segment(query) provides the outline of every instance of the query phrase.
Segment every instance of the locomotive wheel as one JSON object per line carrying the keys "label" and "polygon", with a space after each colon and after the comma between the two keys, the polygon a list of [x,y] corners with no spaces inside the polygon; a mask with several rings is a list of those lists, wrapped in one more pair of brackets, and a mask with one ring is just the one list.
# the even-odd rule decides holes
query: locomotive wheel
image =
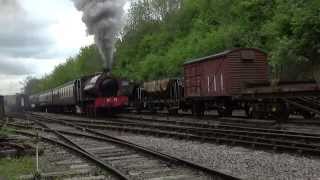
{"label": "locomotive wheel", "polygon": [[151,107],[153,108],[150,108],[150,112],[153,113],[157,113],[157,109],[155,107]]}
{"label": "locomotive wheel", "polygon": [[289,108],[287,104],[281,104],[280,106],[280,110],[279,108],[275,113],[273,113],[277,122],[282,123],[288,121],[290,114]]}
{"label": "locomotive wheel", "polygon": [[141,109],[139,108],[140,109],[136,109],[137,114],[141,114]]}
{"label": "locomotive wheel", "polygon": [[305,120],[306,119],[313,119],[315,117],[315,113],[304,111],[306,112],[303,112],[301,113]]}
{"label": "locomotive wheel", "polygon": [[266,119],[267,117],[266,113],[264,112],[258,111],[256,107],[253,105],[246,107],[245,110],[246,116],[250,119]]}
{"label": "locomotive wheel", "polygon": [[178,109],[168,109],[168,113],[171,115],[177,115],[178,113]]}
{"label": "locomotive wheel", "polygon": [[244,110],[245,110],[246,116],[251,119],[252,117],[253,119],[253,107],[250,106],[246,106]]}

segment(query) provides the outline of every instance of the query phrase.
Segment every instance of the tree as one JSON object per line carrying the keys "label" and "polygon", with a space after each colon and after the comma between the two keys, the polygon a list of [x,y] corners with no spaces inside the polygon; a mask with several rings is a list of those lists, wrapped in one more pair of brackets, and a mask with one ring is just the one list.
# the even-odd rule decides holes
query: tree
{"label": "tree", "polygon": [[27,94],[31,94],[45,91],[49,89],[54,88],[70,81],[81,77],[87,75],[93,74],[102,71],[102,65],[103,63],[97,48],[93,45],[81,48],[79,53],[77,56],[68,58],[65,63],[56,66],[52,73],[45,76],[39,79],[33,78],[34,77],[29,77],[23,82],[24,86],[24,92]]}
{"label": "tree", "polygon": [[[286,79],[291,78],[291,80],[312,78],[315,73],[309,73],[319,71],[320,40],[319,33],[320,0],[309,0],[305,1],[299,0],[244,0],[240,1],[232,0],[183,0],[179,1],[163,0],[146,0],[144,1],[136,1],[133,5],[129,14],[130,20],[122,40],[117,42],[116,65],[116,74],[140,80],[156,79],[164,77],[182,75],[181,65],[188,59],[204,56],[235,47],[251,47],[260,48],[268,52],[271,66],[275,74],[280,74],[281,78]],[[155,65],[162,68],[154,68]]]}

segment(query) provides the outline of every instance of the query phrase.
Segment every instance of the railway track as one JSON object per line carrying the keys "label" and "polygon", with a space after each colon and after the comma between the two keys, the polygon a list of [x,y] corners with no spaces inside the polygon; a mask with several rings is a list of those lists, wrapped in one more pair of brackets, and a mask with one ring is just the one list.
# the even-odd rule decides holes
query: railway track
{"label": "railway track", "polygon": [[[99,160],[102,167],[107,167],[109,171],[121,179],[152,179],[156,180],[161,179],[239,179],[216,171],[193,163],[145,148],[104,134],[92,129],[66,122],[62,120],[53,122],[49,117],[39,116],[32,115],[27,118],[33,122],[34,122],[32,126],[26,126],[23,124],[11,123],[10,126],[17,128],[31,129],[30,128],[36,129],[40,132],[41,138],[50,139],[62,139],[65,143],[69,144],[89,158]],[[20,133],[24,133],[28,136],[28,132],[20,131]]]}
{"label": "railway track", "polygon": [[188,113],[181,113],[174,115],[164,112],[158,112],[154,113],[148,112],[142,112],[138,113],[133,111],[128,111],[127,114],[116,115],[118,116],[116,117],[120,117],[124,115],[127,116],[138,117],[143,116],[151,118],[155,117],[159,117],[172,119],[181,119],[185,121],[192,122],[200,121],[203,122],[219,122],[227,124],[251,126],[252,127],[268,127],[276,125],[276,121],[272,120],[252,119],[247,118],[246,116],[241,114],[241,112],[235,113],[236,114],[230,117],[221,117],[215,113],[207,114],[204,116],[198,117]]}
{"label": "railway track", "polygon": [[[267,120],[263,119],[251,119],[247,117],[243,114],[245,112],[238,111],[240,112],[235,112],[233,116],[227,117],[221,117],[215,113],[206,114],[205,116],[201,117],[195,117],[194,115],[187,113],[180,113],[176,115],[174,115],[164,112],[156,112],[156,116],[158,117],[169,118],[167,117],[174,118],[181,118],[185,120],[191,121],[216,122],[221,122],[227,124],[240,125],[244,125],[254,127],[273,127],[277,125],[277,121],[268,119]],[[303,117],[299,116],[291,116],[289,120],[287,122],[283,122],[283,124],[309,125],[311,125],[320,126],[320,117],[316,117],[312,119],[304,119]],[[140,115],[152,117],[155,116],[155,113],[147,112],[142,112],[138,113],[133,111],[128,111],[127,114],[131,116],[142,116]]]}
{"label": "railway track", "polygon": [[[112,179],[112,176],[110,174],[106,173],[100,168],[93,163],[89,162],[85,159],[78,155],[76,155],[64,148],[59,147],[59,146],[48,143],[40,142],[39,146],[44,148],[43,150],[43,154],[40,158],[40,163],[41,179],[63,179],[68,180],[79,179],[80,177],[84,179],[93,179],[97,180],[108,179]],[[23,180],[33,180],[35,175],[33,174],[25,174],[27,175],[22,175],[17,178]]]}
{"label": "railway track", "polygon": [[[42,130],[35,133],[28,131],[14,130],[15,133],[30,137],[39,138],[42,142],[46,142],[50,144],[49,149],[48,156],[54,159],[49,159],[50,165],[45,169],[49,169],[49,172],[41,172],[41,178],[46,179],[60,179],[58,178],[67,179],[77,179],[81,178],[88,179],[128,179],[120,173],[115,169],[106,164],[100,160],[79,148],[75,147],[69,143],[63,142],[56,137],[52,134],[45,134],[44,128],[34,127],[27,127],[33,130]],[[34,179],[34,175],[26,175],[19,178],[21,179]],[[14,125],[8,124],[13,127],[18,127]],[[61,171],[61,167],[58,166],[61,166],[65,169]],[[60,171],[54,170],[56,169],[60,169]],[[74,156],[77,155],[77,158]],[[42,146],[46,146],[46,144]]]}
{"label": "railway track", "polygon": [[293,153],[297,153],[307,155],[320,155],[320,135],[308,133],[302,133],[291,131],[277,130],[273,129],[255,128],[249,127],[219,124],[212,124],[194,123],[181,121],[165,120],[142,118],[136,118],[132,117],[120,118],[106,121],[96,120],[79,120],[65,118],[61,119],[46,115],[49,120],[58,122],[62,120],[67,121],[71,124],[75,124],[82,127],[88,127],[94,129],[123,131],[135,133],[159,136],[168,136],[183,139],[191,139],[216,143],[223,143],[227,144],[248,146],[254,148],[261,148],[271,150],[275,150]]}

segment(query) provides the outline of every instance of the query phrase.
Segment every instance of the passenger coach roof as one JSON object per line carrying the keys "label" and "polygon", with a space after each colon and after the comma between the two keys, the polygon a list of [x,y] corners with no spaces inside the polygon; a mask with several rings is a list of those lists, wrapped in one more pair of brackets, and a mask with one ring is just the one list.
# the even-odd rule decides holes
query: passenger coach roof
{"label": "passenger coach roof", "polygon": [[243,50],[252,50],[261,52],[265,54],[266,54],[265,52],[259,49],[255,48],[234,48],[236,49],[232,49],[224,51],[223,52],[208,56],[200,58],[193,59],[186,62],[183,64],[186,65],[191,64],[203,61],[210,59],[221,57],[225,56],[233,52]]}

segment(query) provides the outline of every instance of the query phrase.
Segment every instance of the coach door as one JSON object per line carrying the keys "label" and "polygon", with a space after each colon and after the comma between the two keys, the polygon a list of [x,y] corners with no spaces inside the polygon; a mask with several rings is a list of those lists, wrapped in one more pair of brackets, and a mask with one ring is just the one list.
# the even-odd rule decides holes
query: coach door
{"label": "coach door", "polygon": [[75,85],[75,90],[74,88],[75,94],[74,92],[76,99],[76,103],[78,104],[82,101],[81,88],[81,80],[76,80]]}

